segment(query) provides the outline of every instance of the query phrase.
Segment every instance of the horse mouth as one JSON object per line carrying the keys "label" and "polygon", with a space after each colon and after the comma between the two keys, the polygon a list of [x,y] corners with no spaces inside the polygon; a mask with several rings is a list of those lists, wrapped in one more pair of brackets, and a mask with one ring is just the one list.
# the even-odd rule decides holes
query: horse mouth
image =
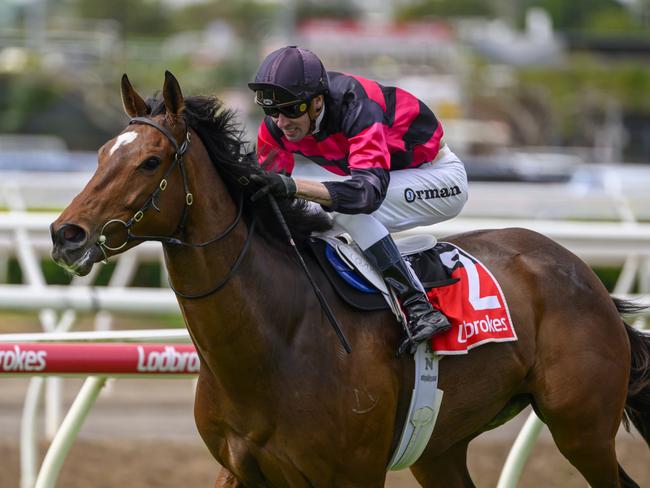
{"label": "horse mouth", "polygon": [[52,257],[57,264],[71,274],[78,276],[85,276],[90,272],[94,264],[104,259],[105,257],[99,245],[95,244],[85,249],[78,258],[74,259],[74,257],[55,248],[52,253]]}

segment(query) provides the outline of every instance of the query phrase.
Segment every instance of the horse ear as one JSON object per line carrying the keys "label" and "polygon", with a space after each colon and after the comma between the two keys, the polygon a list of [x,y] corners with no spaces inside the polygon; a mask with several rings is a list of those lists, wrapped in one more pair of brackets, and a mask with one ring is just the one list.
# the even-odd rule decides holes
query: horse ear
{"label": "horse ear", "polygon": [[149,108],[146,103],[134,89],[131,84],[126,74],[123,74],[121,81],[121,92],[124,110],[132,118],[146,116],[149,112]]}
{"label": "horse ear", "polygon": [[163,88],[163,95],[164,101],[168,115],[176,116],[181,114],[184,108],[184,101],[178,81],[171,72],[165,70],[165,80]]}

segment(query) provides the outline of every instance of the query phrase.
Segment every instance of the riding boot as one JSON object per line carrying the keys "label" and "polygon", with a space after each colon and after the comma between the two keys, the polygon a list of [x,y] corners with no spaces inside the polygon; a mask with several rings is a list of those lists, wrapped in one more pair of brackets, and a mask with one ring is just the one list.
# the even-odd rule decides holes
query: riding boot
{"label": "riding boot", "polygon": [[400,301],[408,320],[408,327],[411,334],[399,346],[397,354],[401,355],[407,348],[414,353],[419,343],[428,339],[437,334],[448,331],[451,327],[449,320],[439,311],[433,308],[407,265],[402,258],[396,245],[389,234],[364,251],[366,256],[381,272],[386,282],[395,292]]}

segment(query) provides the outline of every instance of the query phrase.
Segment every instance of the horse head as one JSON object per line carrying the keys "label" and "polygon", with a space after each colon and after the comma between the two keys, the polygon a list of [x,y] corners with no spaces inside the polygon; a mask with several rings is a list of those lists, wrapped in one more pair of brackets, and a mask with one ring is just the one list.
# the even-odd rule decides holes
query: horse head
{"label": "horse head", "polygon": [[188,207],[192,204],[193,197],[188,188],[188,183],[182,159],[190,144],[190,129],[183,117],[185,105],[178,81],[170,72],[166,72],[163,89],[164,113],[152,116],[152,107],[134,90],[125,73],[121,82],[121,91],[124,110],[130,118],[129,126],[99,149],[97,170],[86,186],[50,227],[53,244],[52,257],[58,264],[76,275],[87,275],[95,263],[133,247],[145,240],[165,241],[178,232],[184,221]]}

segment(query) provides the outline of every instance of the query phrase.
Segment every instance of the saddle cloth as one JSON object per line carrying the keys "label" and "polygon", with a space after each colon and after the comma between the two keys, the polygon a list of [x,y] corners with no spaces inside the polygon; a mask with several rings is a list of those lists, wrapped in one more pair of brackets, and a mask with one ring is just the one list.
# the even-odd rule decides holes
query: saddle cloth
{"label": "saddle cloth", "polygon": [[[444,242],[437,243],[433,240],[434,247],[424,250],[416,244],[402,253],[420,280],[432,305],[448,317],[452,325],[451,330],[432,339],[432,350],[439,355],[465,354],[472,348],[490,342],[505,342],[517,340],[506,301],[498,282],[486,267],[477,259],[457,246]],[[386,286],[378,272],[372,268],[358,248],[331,236],[319,236],[311,239],[310,244],[319,264],[339,295],[352,306],[364,310],[380,310],[389,308],[385,297],[389,294]]]}

